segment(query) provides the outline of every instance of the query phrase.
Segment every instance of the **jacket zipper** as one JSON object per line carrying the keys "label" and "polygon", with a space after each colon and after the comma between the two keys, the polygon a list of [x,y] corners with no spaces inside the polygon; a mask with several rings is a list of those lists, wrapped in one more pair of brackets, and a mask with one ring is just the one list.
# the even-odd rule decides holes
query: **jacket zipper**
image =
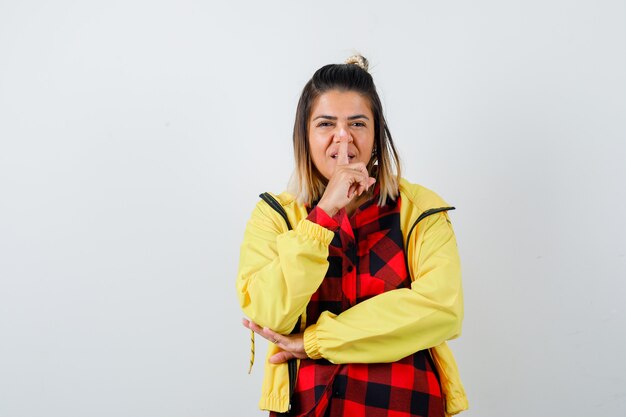
{"label": "jacket zipper", "polygon": [[[405,253],[408,249],[411,235],[414,229],[420,221],[429,216],[444,211],[455,210],[455,207],[442,207],[438,208],[434,208],[427,210],[420,214],[409,230],[406,241],[405,248]],[[412,281],[413,281],[409,267],[408,256],[405,256],[405,266],[408,274]]]}
{"label": "jacket zipper", "polygon": [[259,195],[259,197],[265,201],[272,208],[280,214],[283,218],[287,224],[289,230],[293,230],[290,222],[289,222],[287,214],[280,203],[269,193],[266,192]]}
{"label": "jacket zipper", "polygon": [[[292,406],[291,401],[295,388],[298,369],[298,362],[296,358],[288,360],[289,389],[289,401],[287,413],[283,413],[288,414],[291,410]],[[282,216],[286,223],[289,230],[293,230],[287,215],[281,204],[269,193],[265,192],[258,196],[265,201],[268,205]],[[301,317],[298,317],[298,320],[291,333],[292,334],[298,333],[300,331],[301,323]]]}

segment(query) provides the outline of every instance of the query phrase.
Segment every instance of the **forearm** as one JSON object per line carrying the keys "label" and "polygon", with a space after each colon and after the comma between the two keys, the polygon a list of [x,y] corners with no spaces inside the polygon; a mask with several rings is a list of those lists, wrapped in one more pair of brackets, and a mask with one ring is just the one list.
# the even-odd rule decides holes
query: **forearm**
{"label": "forearm", "polygon": [[316,291],[323,279],[328,268],[328,246],[333,235],[329,230],[304,218],[293,230],[268,237],[267,232],[254,223],[248,226],[241,249],[240,264],[237,282],[237,287],[240,304],[244,312],[253,322],[284,334],[289,333],[295,325],[299,316],[304,312],[312,294]]}
{"label": "forearm", "polygon": [[327,312],[322,313],[316,323],[306,329],[304,336],[305,347],[308,355],[313,358],[324,358],[334,363],[375,363],[396,361],[417,351],[435,346],[459,335],[462,321],[462,296],[451,297],[447,306],[427,299],[410,289],[400,289],[387,292],[359,304],[338,315]]}
{"label": "forearm", "polygon": [[316,323],[305,330],[304,339],[307,354],[314,358],[322,357],[336,363],[357,362],[364,363],[391,362],[423,349],[430,348],[459,335],[463,316],[463,301],[460,266],[456,242],[452,229],[444,214],[424,222],[411,248],[415,254],[409,257],[413,280],[410,288],[397,289],[380,294],[356,305],[338,315],[323,312]]}

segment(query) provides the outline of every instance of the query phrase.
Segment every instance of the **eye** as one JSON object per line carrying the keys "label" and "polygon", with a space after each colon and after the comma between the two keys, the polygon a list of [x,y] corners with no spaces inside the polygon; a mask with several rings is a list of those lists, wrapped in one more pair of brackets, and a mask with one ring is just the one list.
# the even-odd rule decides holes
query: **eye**
{"label": "eye", "polygon": [[325,127],[332,126],[332,123],[330,122],[326,122],[324,121],[319,123],[318,122],[317,127]]}
{"label": "eye", "polygon": [[364,122],[354,122],[352,125],[356,127],[364,127],[366,126]]}

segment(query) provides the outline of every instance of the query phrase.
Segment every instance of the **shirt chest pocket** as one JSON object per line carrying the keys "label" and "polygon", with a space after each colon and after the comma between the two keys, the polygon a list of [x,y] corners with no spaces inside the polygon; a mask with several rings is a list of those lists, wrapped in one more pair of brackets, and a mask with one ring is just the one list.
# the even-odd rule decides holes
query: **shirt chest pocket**
{"label": "shirt chest pocket", "polygon": [[410,280],[406,271],[405,257],[401,231],[392,229],[384,229],[371,233],[367,236],[366,253],[364,254],[367,261],[367,266],[362,270],[368,272],[360,276],[361,285],[360,292],[363,296],[373,296],[393,289],[410,287]]}

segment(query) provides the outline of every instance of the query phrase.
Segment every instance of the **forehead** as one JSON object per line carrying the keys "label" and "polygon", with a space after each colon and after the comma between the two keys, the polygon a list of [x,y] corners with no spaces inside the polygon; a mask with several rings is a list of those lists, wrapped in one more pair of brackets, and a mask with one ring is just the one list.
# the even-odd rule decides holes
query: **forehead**
{"label": "forehead", "polygon": [[311,114],[312,118],[318,115],[326,115],[338,117],[348,117],[357,114],[364,114],[372,119],[372,114],[369,101],[365,96],[353,91],[347,91],[331,90],[322,94],[313,102]]}

